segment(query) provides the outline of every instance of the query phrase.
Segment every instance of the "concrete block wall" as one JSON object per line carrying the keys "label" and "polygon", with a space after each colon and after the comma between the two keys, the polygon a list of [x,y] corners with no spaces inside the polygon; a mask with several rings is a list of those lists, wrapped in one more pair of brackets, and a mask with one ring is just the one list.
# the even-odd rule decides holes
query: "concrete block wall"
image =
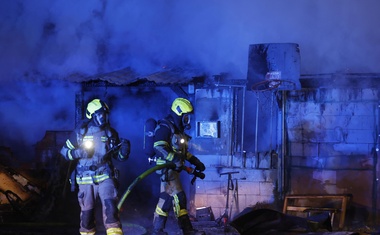
{"label": "concrete block wall", "polygon": [[286,118],[289,152],[290,193],[303,194],[317,193],[321,194],[325,193],[332,194],[349,193],[353,194],[354,202],[369,209],[372,205],[373,186],[374,158],[374,149],[376,142],[376,135],[379,118],[379,104],[378,89],[372,88],[317,88],[313,89],[304,89],[290,93],[287,102]]}
{"label": "concrete block wall", "polygon": [[228,174],[222,174],[220,173],[233,172],[239,172],[235,174],[231,174],[231,178],[233,183],[233,190],[229,190],[229,198],[228,213],[231,219],[247,207],[251,207],[259,203],[270,204],[274,203],[274,192],[277,179],[277,170],[273,169],[256,169],[217,167],[211,165],[207,166],[209,162],[203,159],[207,159],[207,156],[202,156],[202,160],[206,163],[207,168],[205,172],[206,176],[205,180],[197,180],[195,186],[195,198],[193,203],[193,208],[190,209],[192,213],[196,214],[196,208],[207,207],[211,207],[215,220],[225,213],[227,196]]}

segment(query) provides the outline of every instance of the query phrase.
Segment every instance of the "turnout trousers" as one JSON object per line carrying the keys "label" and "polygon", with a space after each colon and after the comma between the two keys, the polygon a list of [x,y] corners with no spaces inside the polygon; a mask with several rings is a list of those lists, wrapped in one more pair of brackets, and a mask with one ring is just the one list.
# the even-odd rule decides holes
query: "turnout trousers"
{"label": "turnout trousers", "polygon": [[106,229],[107,235],[121,235],[123,234],[119,217],[119,212],[117,208],[117,191],[113,179],[107,179],[97,184],[79,184],[78,201],[81,209],[80,218],[80,231],[79,229],[81,235],[90,235],[95,234],[96,230],[95,217],[95,212],[96,200],[100,200],[102,207],[102,217],[104,225]]}

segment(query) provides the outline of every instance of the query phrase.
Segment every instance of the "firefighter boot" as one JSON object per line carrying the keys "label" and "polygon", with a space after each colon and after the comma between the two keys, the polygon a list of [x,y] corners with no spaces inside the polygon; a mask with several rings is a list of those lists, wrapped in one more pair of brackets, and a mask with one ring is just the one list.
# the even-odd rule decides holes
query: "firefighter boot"
{"label": "firefighter boot", "polygon": [[183,233],[183,235],[205,235],[205,232],[201,231],[195,230],[192,225],[188,215],[186,214],[187,215],[183,215],[179,217],[178,218],[178,224]]}
{"label": "firefighter boot", "polygon": [[150,234],[155,235],[166,235],[169,234],[163,231],[163,230],[165,227],[167,219],[167,218],[168,217],[159,215],[154,217],[153,226],[153,232]]}

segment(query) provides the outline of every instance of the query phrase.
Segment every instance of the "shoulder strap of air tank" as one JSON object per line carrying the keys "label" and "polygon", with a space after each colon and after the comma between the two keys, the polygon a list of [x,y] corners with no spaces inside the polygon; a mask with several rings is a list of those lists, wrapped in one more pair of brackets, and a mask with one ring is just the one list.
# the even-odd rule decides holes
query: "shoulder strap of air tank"
{"label": "shoulder strap of air tank", "polygon": [[163,119],[162,119],[158,121],[158,125],[163,125],[168,127],[171,131],[173,133],[175,132],[175,128],[174,124],[165,118]]}

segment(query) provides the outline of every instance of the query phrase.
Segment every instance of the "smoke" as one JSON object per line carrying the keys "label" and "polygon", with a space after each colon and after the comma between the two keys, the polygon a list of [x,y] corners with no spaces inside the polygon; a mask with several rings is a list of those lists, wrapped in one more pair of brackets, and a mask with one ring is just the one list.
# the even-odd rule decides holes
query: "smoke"
{"label": "smoke", "polygon": [[0,88],[0,100],[1,104],[0,113],[0,122],[2,126],[0,136],[0,146],[11,146],[14,153],[23,160],[33,160],[34,156],[34,149],[33,145],[42,139],[47,130],[70,130],[74,128],[75,114],[75,94],[81,86],[63,81],[57,81],[51,80],[49,81],[19,81],[4,83]]}
{"label": "smoke", "polygon": [[[380,57],[380,33],[378,29],[380,0],[307,0],[238,0],[195,0],[191,1],[181,0],[92,0],[42,0],[34,1],[12,0],[0,0],[0,121],[2,128],[0,135],[0,146],[11,146],[16,156],[25,160],[33,160],[34,144],[43,138],[46,130],[73,130],[75,123],[75,95],[81,87],[76,83],[86,77],[130,67],[140,74],[147,75],[168,67],[196,68],[212,75],[227,73],[238,79],[247,79],[248,49],[250,44],[265,43],[299,43],[301,56],[301,74],[334,73],[338,71],[351,72],[378,73]],[[111,107],[111,122],[121,137],[132,140],[131,159],[119,166],[124,167],[121,177],[130,179],[149,167],[146,157],[141,155],[144,120],[149,117],[162,118],[165,114],[172,99],[170,91],[162,94],[149,91],[128,89],[123,93],[102,90],[97,97],[105,100]],[[158,185],[147,183],[147,187],[140,187],[142,191],[147,190],[158,192]],[[151,175],[148,180],[157,182],[157,176]],[[129,181],[124,181],[123,190]],[[85,97],[87,101],[96,97]],[[139,197],[136,191],[132,196]]]}
{"label": "smoke", "polygon": [[101,72],[107,72],[130,66],[141,73],[148,74],[169,66],[190,66],[200,68],[211,74],[230,73],[241,79],[246,78],[248,45],[253,43],[292,42],[300,44],[303,73],[328,73],[345,70],[356,72],[379,72],[376,63],[380,60],[379,31],[375,29],[379,18],[378,11],[380,2],[375,0],[358,1],[354,0],[338,0],[333,2],[292,0],[287,2],[272,0],[263,2],[258,0],[228,1],[176,1],[172,0],[151,2],[147,0],[81,1],[46,0],[36,1],[5,0],[0,3],[1,31],[0,35],[1,49],[0,62],[1,80],[12,80],[38,73],[48,78],[66,79],[80,75],[91,75]]}
{"label": "smoke", "polygon": [[[246,79],[249,44],[293,42],[300,44],[301,56],[301,73],[333,73],[337,71],[379,73],[378,62],[380,58],[380,31],[375,29],[380,16],[377,12],[380,6],[380,2],[376,0],[344,0],[328,1],[312,0],[308,1],[296,0],[285,1],[273,0],[264,1],[256,0],[228,1],[224,0],[195,1],[172,0],[158,1],[140,0],[86,1],[42,0],[37,1],[3,0],[0,4],[0,86],[1,123],[3,127],[1,145],[7,145],[11,142],[30,144],[41,138],[46,130],[59,130],[72,129],[74,122],[74,97],[79,85],[69,83],[98,73],[109,72],[130,66],[142,75],[155,72],[167,67],[198,68],[210,74],[230,73],[237,79]],[[137,104],[136,100],[127,102]],[[116,124],[123,122],[116,120]]]}

